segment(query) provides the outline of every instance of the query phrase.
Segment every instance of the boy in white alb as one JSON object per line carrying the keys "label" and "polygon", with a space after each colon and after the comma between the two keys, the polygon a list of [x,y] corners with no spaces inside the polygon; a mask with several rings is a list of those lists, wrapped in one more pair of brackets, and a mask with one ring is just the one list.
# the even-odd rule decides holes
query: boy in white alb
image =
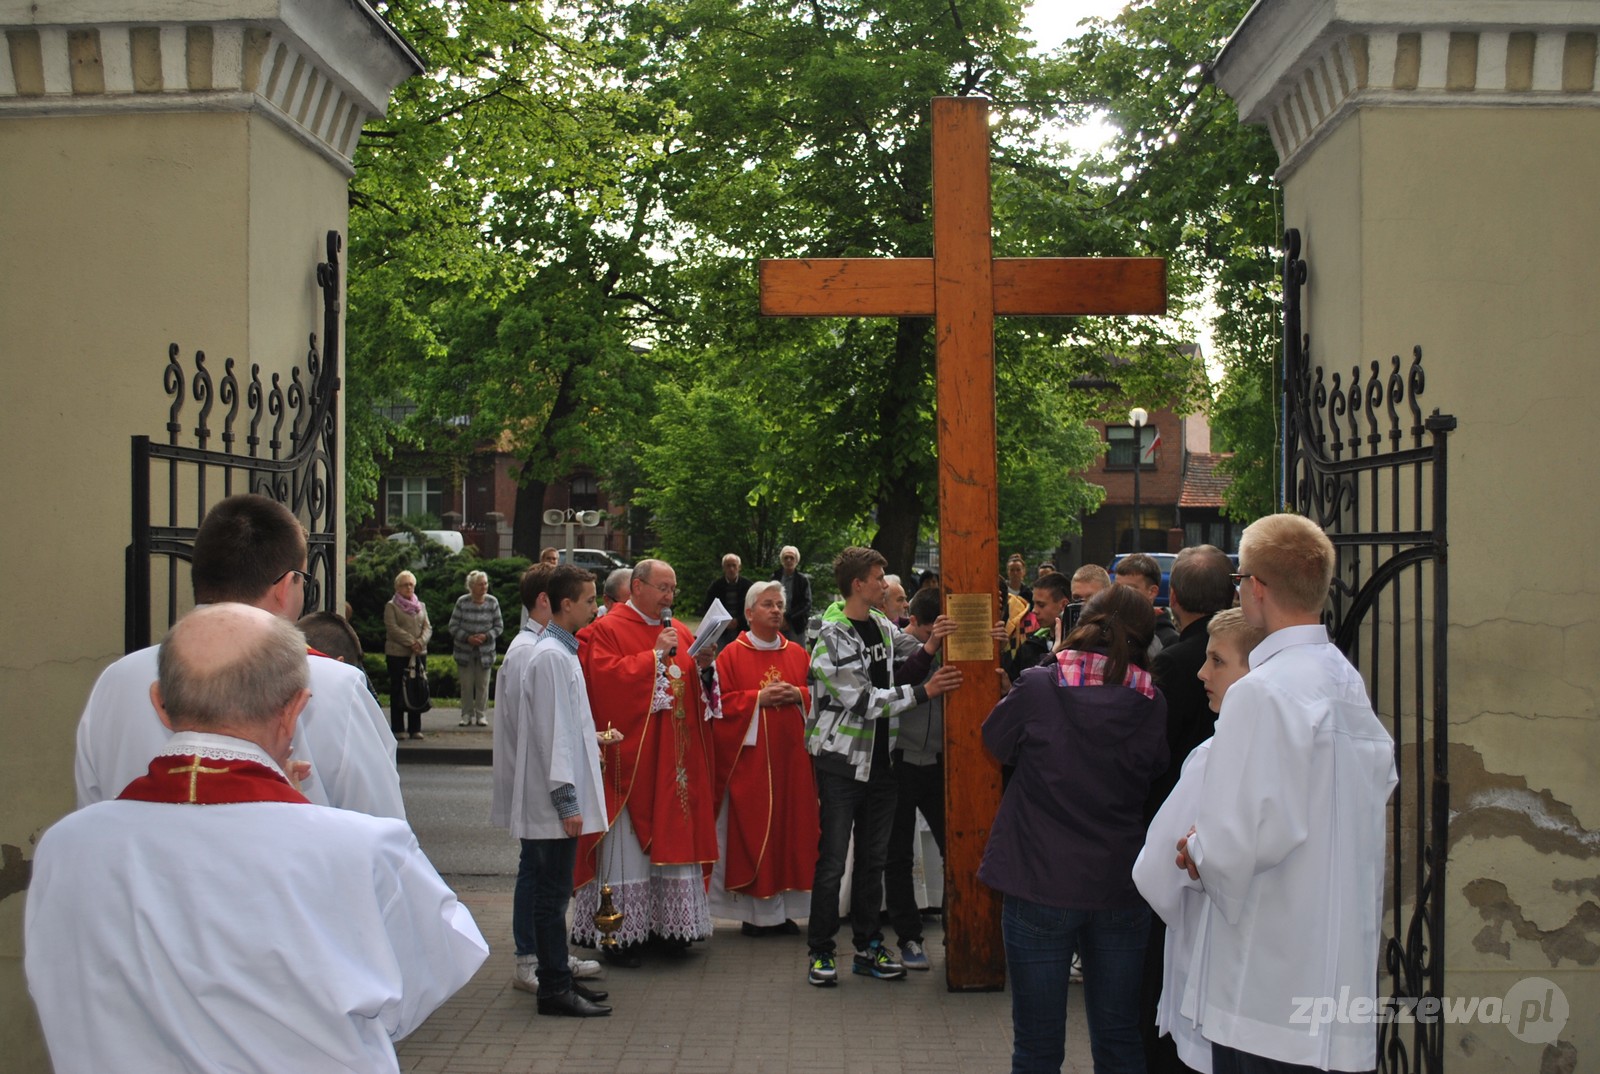
{"label": "boy in white alb", "polygon": [[1240,547],[1240,602],[1245,619],[1269,634],[1249,655],[1250,673],[1230,688],[1221,708],[1191,828],[1178,842],[1176,864],[1200,881],[1207,898],[1181,1011],[1212,1043],[1214,1074],[1323,1070],[1366,1071],[1376,1067],[1376,1033],[1373,1024],[1313,1025],[1295,1021],[1298,999],[1349,996],[1375,1002],[1385,853],[1385,804],[1397,781],[1392,740],[1375,715],[1360,675],[1330,642],[1320,618],[1334,570],[1334,550],[1323,530],[1302,516],[1279,514],[1260,519],[1245,530]]}
{"label": "boy in white alb", "polygon": [[[300,789],[312,803],[404,820],[405,813],[395,762],[396,743],[360,669],[321,654],[306,654],[312,697],[297,725],[293,757],[311,767]],[[190,571],[196,603],[239,602],[261,608],[293,624],[302,615],[308,564],[305,533],[296,517],[282,505],[258,494],[239,494],[220,501],[205,516],[195,538]],[[116,798],[129,782],[144,773],[150,759],[171,736],[151,703],[149,689],[157,677],[157,646],[123,656],[103,672],[90,695],[77,730],[75,768],[78,807]]]}
{"label": "boy in white alb", "polygon": [[[1178,1011],[1190,972],[1193,947],[1198,937],[1206,900],[1198,882],[1172,867],[1172,847],[1187,831],[1200,797],[1211,740],[1207,737],[1183,761],[1180,778],[1149,825],[1145,845],[1133,867],[1133,880],[1152,910],[1165,921],[1162,984],[1155,1020],[1158,1034],[1171,1036],[1182,1064],[1202,1074],[1212,1074],[1211,1045],[1203,1036],[1198,1025],[1183,1018]],[[1265,638],[1264,631],[1250,626],[1238,609],[1229,608],[1210,616],[1204,660],[1198,675],[1211,711],[1217,712],[1228,689],[1249,671],[1248,653]]]}

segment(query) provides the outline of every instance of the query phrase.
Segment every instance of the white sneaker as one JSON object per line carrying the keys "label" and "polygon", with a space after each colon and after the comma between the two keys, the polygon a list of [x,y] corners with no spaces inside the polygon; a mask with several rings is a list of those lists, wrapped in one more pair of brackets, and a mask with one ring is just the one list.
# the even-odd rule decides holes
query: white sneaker
{"label": "white sneaker", "polygon": [[1083,970],[1080,957],[1075,953],[1071,959],[1069,971],[1069,981],[1077,983],[1082,983],[1083,979]]}
{"label": "white sneaker", "polygon": [[[517,956],[513,982],[513,987],[536,994],[538,989],[536,974],[538,963],[537,955]],[[569,956],[569,969],[575,979],[593,979],[603,976],[604,970],[598,961],[580,959],[575,956]]]}
{"label": "white sneaker", "polygon": [[537,957],[532,955],[516,956],[516,961],[512,985],[516,989],[536,994],[538,990],[538,984],[536,976],[537,964]]}

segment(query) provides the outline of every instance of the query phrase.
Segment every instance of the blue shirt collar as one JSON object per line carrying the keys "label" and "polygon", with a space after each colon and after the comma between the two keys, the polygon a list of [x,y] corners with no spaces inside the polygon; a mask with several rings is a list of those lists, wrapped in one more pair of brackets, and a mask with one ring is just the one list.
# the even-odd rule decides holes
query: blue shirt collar
{"label": "blue shirt collar", "polygon": [[552,620],[545,628],[544,636],[558,641],[566,647],[571,653],[576,654],[579,646],[576,638]]}

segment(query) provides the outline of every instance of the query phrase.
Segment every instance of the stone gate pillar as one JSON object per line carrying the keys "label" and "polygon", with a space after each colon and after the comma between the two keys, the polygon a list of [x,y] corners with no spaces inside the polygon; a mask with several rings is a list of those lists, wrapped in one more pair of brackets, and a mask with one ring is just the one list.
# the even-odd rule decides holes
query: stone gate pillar
{"label": "stone gate pillar", "polygon": [[358,0],[0,0],[0,343],[7,383],[0,397],[5,507],[0,523],[8,602],[0,664],[0,787],[6,804],[0,822],[0,1052],[18,1071],[49,1069],[21,974],[21,920],[33,845],[44,828],[74,805],[72,762],[76,720],[97,673],[122,652],[124,551],[129,539],[131,435],[164,436],[168,402],[161,381],[168,343],[206,352],[219,371],[225,357],[260,365],[264,377],[305,362],[309,332],[321,332],[321,303],[313,272],[328,230],[347,231],[347,185],[362,124],[384,112],[392,87],[422,69],[416,54]]}
{"label": "stone gate pillar", "polygon": [[1600,561],[1591,538],[1599,493],[1592,441],[1600,375],[1600,105],[1596,65],[1600,4],[1463,0],[1261,0],[1239,27],[1214,66],[1217,83],[1237,101],[1243,121],[1266,125],[1279,152],[1286,227],[1300,229],[1309,268],[1305,318],[1314,364],[1344,372],[1423,347],[1427,379],[1422,401],[1460,419],[1449,442],[1449,666],[1451,811],[1446,912],[1446,995],[1502,998],[1522,978],[1546,977],[1564,991],[1572,1014],[1555,1040],[1539,1041],[1507,1006],[1510,1024],[1454,1024],[1444,1028],[1444,1063],[1449,1071],[1568,1070],[1600,1062],[1600,885],[1600,623]]}

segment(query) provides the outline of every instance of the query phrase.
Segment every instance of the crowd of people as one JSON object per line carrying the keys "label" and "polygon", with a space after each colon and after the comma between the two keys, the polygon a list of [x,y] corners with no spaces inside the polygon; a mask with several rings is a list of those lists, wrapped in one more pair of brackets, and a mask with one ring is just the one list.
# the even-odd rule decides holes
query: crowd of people
{"label": "crowd of people", "polygon": [[[1158,607],[1162,570],[1148,555],[1066,573],[1012,556],[997,583],[995,638],[1002,697],[982,726],[983,743],[1006,777],[977,878],[1000,894],[1017,1072],[1058,1071],[1064,1061],[1068,989],[1081,979],[1096,1071],[1367,1070],[1377,1062],[1371,1025],[1297,1026],[1289,997],[1375,993],[1386,801],[1395,783],[1391,741],[1319,619],[1334,567],[1329,539],[1307,519],[1276,514],[1246,528],[1237,565],[1210,545],[1184,549],[1170,568],[1169,607]],[[294,516],[270,499],[245,494],[222,501],[202,521],[191,565],[196,605],[159,646],[122,658],[99,678],[78,726],[78,810],[40,840],[26,922],[28,978],[58,1070],[282,1067],[341,1061],[353,1069],[395,1069],[393,1045],[478,971],[489,947],[406,826],[395,761],[396,738],[422,735],[404,691],[434,629],[408,571],[383,609],[391,708],[388,728],[361,669],[359,639],[340,616],[303,613],[306,538]],[[728,625],[701,638],[673,612],[679,589],[672,565],[650,558],[606,577],[541,557],[520,579],[521,622],[498,669],[490,822],[519,841],[512,909],[513,987],[533,994],[539,1015],[598,1018],[611,1013],[604,969],[681,958],[723,918],[753,937],[805,936],[805,980],[822,989],[840,984],[838,933],[849,924],[851,974],[888,981],[931,968],[914,881],[918,815],[944,853],[944,696],[963,687],[963,671],[940,658],[954,622],[934,571],[904,583],[874,549],[847,547],[832,562],[836,599],[818,608],[798,550],[789,546],[769,579],[751,580],[731,553],[699,609],[722,603]],[[477,570],[449,616],[464,726],[482,726],[505,617]],[[161,1002],[95,1003],[110,995],[159,997]],[[335,937],[307,952],[297,938]],[[127,1063],[128,1042],[149,1064]]]}

